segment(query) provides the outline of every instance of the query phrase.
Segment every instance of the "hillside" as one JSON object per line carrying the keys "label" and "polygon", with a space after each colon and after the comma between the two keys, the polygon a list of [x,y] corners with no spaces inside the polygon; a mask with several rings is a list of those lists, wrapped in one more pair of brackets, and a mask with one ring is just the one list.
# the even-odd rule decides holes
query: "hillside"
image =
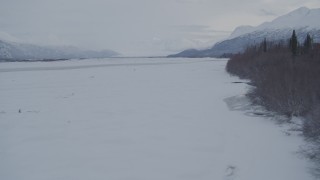
{"label": "hillside", "polygon": [[291,35],[293,29],[295,29],[301,43],[308,33],[310,33],[314,40],[314,42],[320,42],[320,21],[317,20],[320,19],[320,9],[310,9],[302,7],[287,14],[279,17],[272,21],[263,23],[260,25],[255,27],[249,26],[241,26],[235,29],[228,39],[221,42],[215,44],[212,48],[203,50],[190,49],[173,55],[169,55],[169,57],[220,57],[225,55],[238,53],[244,51],[247,46],[254,44],[259,43],[266,37],[269,41],[286,41]]}
{"label": "hillside", "polygon": [[87,50],[83,50],[75,47],[69,46],[41,46],[29,44],[20,43],[4,41],[5,40],[0,40],[0,60],[6,60],[10,61],[17,60],[31,60],[54,59],[61,59],[84,58],[102,58],[114,56],[118,55],[118,53],[110,50],[97,51]]}

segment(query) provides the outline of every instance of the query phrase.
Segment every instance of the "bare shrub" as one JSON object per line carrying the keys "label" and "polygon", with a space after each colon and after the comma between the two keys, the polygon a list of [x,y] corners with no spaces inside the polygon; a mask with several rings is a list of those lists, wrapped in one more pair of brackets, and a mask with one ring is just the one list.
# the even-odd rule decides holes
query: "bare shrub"
{"label": "bare shrub", "polygon": [[253,87],[247,94],[253,103],[264,106],[268,110],[282,114],[289,117],[296,116],[301,116],[304,120],[302,129],[305,139],[312,144],[312,148],[308,147],[305,148],[305,153],[316,165],[313,172],[317,177],[320,177],[320,44],[313,44],[305,43],[308,47],[300,47],[293,55],[291,47],[286,42],[274,43],[265,41],[259,46],[254,46],[248,47],[244,53],[233,55],[227,64],[226,69],[230,74],[236,75],[242,78],[250,80]]}
{"label": "bare shrub", "polygon": [[305,116],[312,108],[315,104],[319,103],[320,89],[320,83],[319,79],[320,75],[320,48],[315,48],[307,53],[296,56],[292,56],[291,50],[282,44],[270,43],[269,41],[268,46],[268,51],[266,52],[259,47],[254,46],[250,47],[242,54],[238,54],[232,57],[227,64],[226,69],[228,72],[241,78],[250,79],[255,88],[248,94],[255,102],[266,107],[268,109],[289,116]]}

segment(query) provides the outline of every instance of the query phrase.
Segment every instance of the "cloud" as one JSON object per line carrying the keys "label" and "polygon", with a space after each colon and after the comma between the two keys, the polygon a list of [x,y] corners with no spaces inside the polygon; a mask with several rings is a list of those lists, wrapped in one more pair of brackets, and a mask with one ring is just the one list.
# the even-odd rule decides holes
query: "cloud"
{"label": "cloud", "polygon": [[175,26],[171,26],[174,28],[181,31],[205,31],[209,28],[210,28],[210,26],[204,25],[177,25]]}
{"label": "cloud", "polygon": [[277,13],[273,12],[274,11],[264,9],[260,9],[259,13],[258,14],[262,16],[277,16]]}
{"label": "cloud", "polygon": [[220,30],[214,29],[210,26],[206,25],[177,25],[175,26],[171,26],[176,30],[181,32],[190,33],[206,33],[223,34],[227,34],[232,32],[230,31],[224,30]]}
{"label": "cloud", "polygon": [[176,0],[176,2],[181,3],[203,3],[207,1],[208,0]]}

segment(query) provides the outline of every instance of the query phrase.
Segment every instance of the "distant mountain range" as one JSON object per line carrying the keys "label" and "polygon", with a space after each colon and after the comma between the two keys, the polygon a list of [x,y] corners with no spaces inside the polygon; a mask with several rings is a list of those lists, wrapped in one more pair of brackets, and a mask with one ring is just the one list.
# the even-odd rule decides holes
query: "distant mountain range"
{"label": "distant mountain range", "polygon": [[232,33],[229,38],[216,44],[211,48],[203,50],[192,49],[186,50],[174,55],[170,55],[167,57],[222,57],[241,52],[248,46],[262,42],[265,37],[269,41],[285,41],[290,38],[293,30],[295,29],[300,42],[304,40],[307,34],[310,33],[313,38],[314,42],[320,42],[320,9],[310,9],[305,7],[301,7],[285,15],[279,17],[270,22],[266,22],[260,25],[255,27],[249,26],[241,26],[236,28]]}
{"label": "distant mountain range", "polygon": [[52,60],[63,59],[86,58],[101,58],[110,57],[114,56],[119,55],[117,52],[109,50],[97,51],[88,50],[84,50],[71,46],[43,46],[21,43],[11,42],[0,40],[0,60],[12,61],[17,60]]}

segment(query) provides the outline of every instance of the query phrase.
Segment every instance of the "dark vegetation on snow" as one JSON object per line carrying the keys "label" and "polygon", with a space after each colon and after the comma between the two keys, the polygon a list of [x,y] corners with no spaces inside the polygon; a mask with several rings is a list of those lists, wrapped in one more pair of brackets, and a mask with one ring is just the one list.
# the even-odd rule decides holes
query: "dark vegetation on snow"
{"label": "dark vegetation on snow", "polygon": [[[294,30],[291,37],[288,41],[274,42],[269,42],[265,39],[261,44],[248,47],[243,53],[234,55],[227,63],[226,69],[230,74],[239,76],[241,78],[250,80],[253,87],[246,95],[251,99],[253,103],[264,106],[268,110],[290,117],[297,116],[302,117],[304,121],[302,128],[303,133],[307,140],[317,144],[317,148],[313,149],[311,158],[318,162],[320,167],[320,44],[313,43],[309,34],[306,38],[304,42],[299,43]],[[320,168],[318,172],[320,173]]]}

